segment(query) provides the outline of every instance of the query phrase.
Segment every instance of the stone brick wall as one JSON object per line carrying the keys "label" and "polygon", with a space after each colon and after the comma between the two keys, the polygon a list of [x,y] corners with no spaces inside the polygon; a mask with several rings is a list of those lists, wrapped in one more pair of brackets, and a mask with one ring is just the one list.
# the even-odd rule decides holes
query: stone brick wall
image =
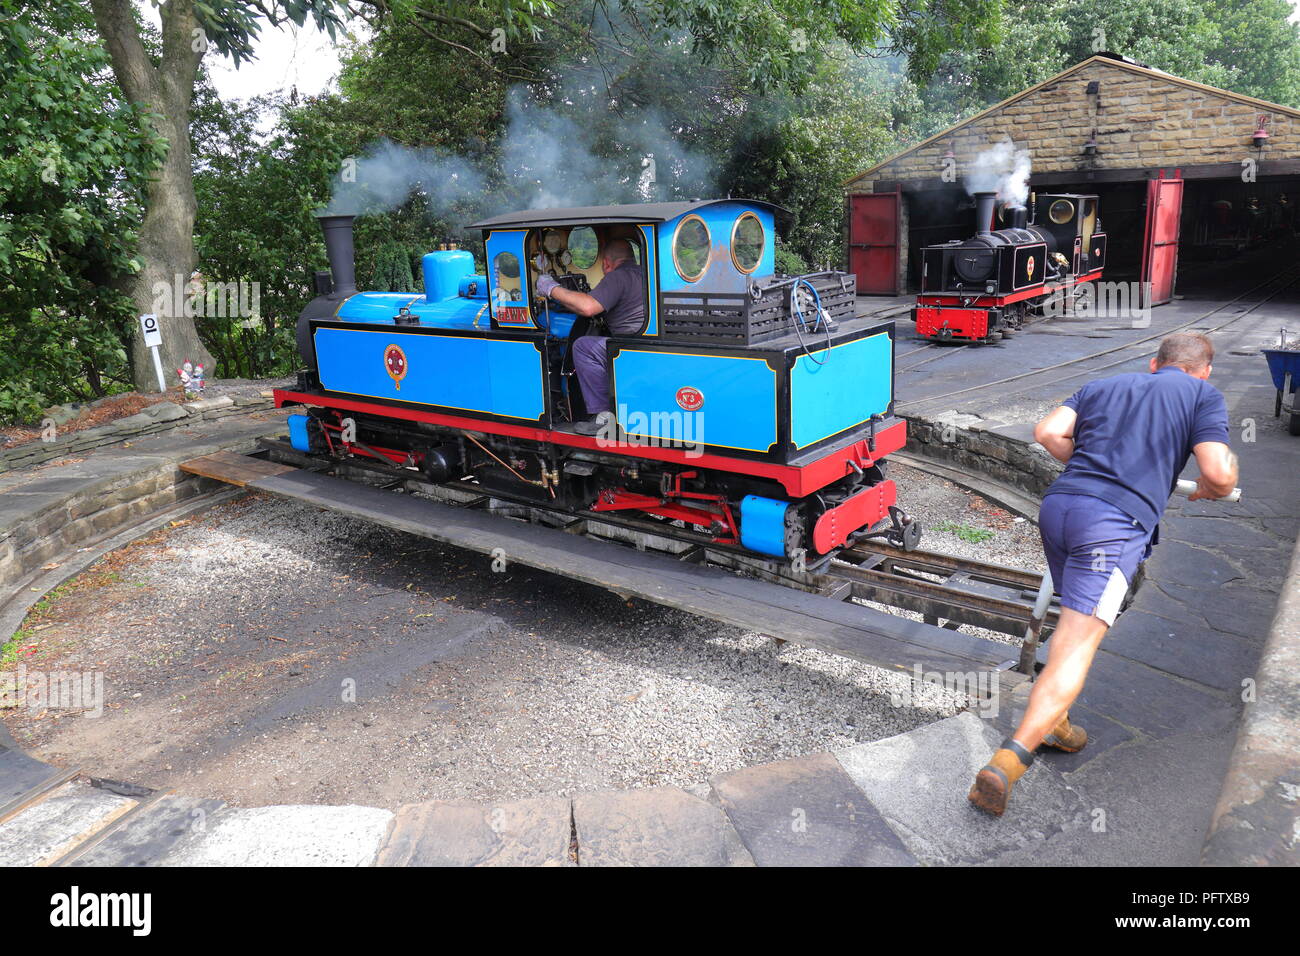
{"label": "stone brick wall", "polygon": [[[908,438],[906,450],[921,457],[952,465],[963,471],[992,478],[1033,498],[1040,498],[1062,470],[1062,466],[1028,436],[998,433],[994,428],[1004,427],[1001,422],[984,420],[954,412],[946,412],[931,419],[902,416],[907,420]],[[1028,425],[1023,431],[1033,431]]]}
{"label": "stone brick wall", "polygon": [[[1051,82],[871,171],[848,185],[849,192],[871,192],[875,183],[920,180],[940,177],[944,156],[951,147],[961,177],[975,154],[1006,138],[1031,151],[1034,173],[1064,172],[1084,169],[1172,168],[1216,164],[1239,164],[1245,159],[1259,159],[1259,175],[1267,175],[1268,160],[1300,159],[1300,112],[1237,100],[1224,93],[1187,85],[1157,72],[1136,68],[1111,60],[1094,58]],[[1269,141],[1262,154],[1252,145],[1251,136],[1261,115],[1268,117]],[[1081,150],[1096,128],[1097,155],[1086,158]],[[1098,98],[1085,95],[1088,83],[1099,80],[1100,109],[1093,107]]]}
{"label": "stone brick wall", "polygon": [[49,561],[69,553],[91,539],[99,538],[139,518],[218,487],[221,483],[182,472],[173,464],[144,468],[139,471],[105,480],[102,484],[83,489],[65,499],[52,503],[41,512],[0,529],[0,593],[8,593],[17,581]]}

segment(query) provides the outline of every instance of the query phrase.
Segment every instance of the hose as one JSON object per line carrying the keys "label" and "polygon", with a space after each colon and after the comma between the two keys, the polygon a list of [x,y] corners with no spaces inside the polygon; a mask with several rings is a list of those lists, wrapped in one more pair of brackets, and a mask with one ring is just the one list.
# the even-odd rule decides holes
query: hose
{"label": "hose", "polygon": [[[792,312],[796,320],[795,327],[804,354],[818,366],[822,366],[829,360],[831,339],[830,325],[816,288],[806,277],[800,277],[791,288],[791,304]],[[823,327],[826,339],[826,357],[820,360],[814,357],[803,336],[803,331],[815,332],[819,326]],[[816,323],[809,329],[802,308],[799,303],[799,283],[805,284],[812,293],[816,307]]]}

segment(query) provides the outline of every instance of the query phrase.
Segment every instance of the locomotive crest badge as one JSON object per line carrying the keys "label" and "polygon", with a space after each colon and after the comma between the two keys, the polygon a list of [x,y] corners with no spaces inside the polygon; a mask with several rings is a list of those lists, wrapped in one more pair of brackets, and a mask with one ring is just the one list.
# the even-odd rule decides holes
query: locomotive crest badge
{"label": "locomotive crest badge", "polygon": [[1027,258],[1026,265],[1027,279],[1033,280],[1034,272],[1036,261],[1035,257],[1031,255]]}
{"label": "locomotive crest badge", "polygon": [[684,410],[693,412],[701,408],[704,403],[704,396],[701,391],[691,386],[684,386],[677,391],[676,396],[677,404]]}
{"label": "locomotive crest badge", "polygon": [[384,349],[383,358],[386,373],[393,379],[396,389],[400,390],[400,382],[406,375],[408,371],[407,357],[401,347],[395,344],[390,344]]}

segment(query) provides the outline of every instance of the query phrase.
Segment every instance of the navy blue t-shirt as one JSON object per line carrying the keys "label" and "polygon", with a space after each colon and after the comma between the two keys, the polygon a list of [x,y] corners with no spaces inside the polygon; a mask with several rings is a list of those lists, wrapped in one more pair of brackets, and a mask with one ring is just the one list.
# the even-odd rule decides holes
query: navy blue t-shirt
{"label": "navy blue t-shirt", "polygon": [[1206,381],[1193,377],[1176,366],[1167,366],[1152,374],[1123,374],[1090,382],[1062,404],[1075,410],[1074,451],[1062,474],[1045,492],[1087,495],[1110,502],[1134,519],[1148,532],[1155,530],[1177,478],[1186,465],[1195,445],[1207,441],[1228,443],[1228,416],[1224,396]]}

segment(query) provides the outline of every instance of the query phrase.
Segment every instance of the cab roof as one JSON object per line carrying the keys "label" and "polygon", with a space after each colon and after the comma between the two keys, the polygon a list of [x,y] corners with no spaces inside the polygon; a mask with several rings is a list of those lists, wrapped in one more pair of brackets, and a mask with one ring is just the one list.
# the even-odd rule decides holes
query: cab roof
{"label": "cab roof", "polygon": [[741,199],[714,199],[688,201],[528,210],[497,215],[472,224],[468,228],[494,229],[498,228],[617,223],[662,223],[709,206],[725,203],[736,203],[768,210],[778,219],[788,219],[791,214],[784,208],[767,202]]}

